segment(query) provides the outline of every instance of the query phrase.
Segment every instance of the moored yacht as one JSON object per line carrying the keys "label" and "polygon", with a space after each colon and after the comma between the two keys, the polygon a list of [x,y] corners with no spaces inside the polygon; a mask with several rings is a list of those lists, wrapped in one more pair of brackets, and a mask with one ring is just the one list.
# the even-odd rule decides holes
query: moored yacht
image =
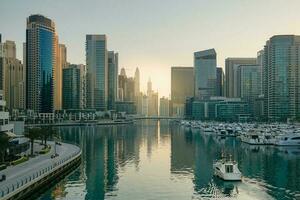
{"label": "moored yacht", "polygon": [[278,137],[275,143],[275,145],[282,146],[299,146],[300,144],[300,134],[287,134],[289,135],[285,135]]}
{"label": "moored yacht", "polygon": [[264,132],[266,131],[256,129],[252,129],[240,136],[241,140],[241,141],[252,145],[261,145],[274,144],[275,142],[275,137],[269,133]]}

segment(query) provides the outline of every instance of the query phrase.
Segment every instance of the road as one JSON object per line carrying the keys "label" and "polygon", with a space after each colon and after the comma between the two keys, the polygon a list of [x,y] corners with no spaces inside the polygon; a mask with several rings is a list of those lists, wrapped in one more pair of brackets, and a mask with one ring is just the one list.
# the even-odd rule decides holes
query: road
{"label": "road", "polygon": [[45,175],[60,165],[61,165],[73,156],[80,152],[80,148],[74,145],[63,143],[60,145],[56,145],[56,152],[60,155],[55,158],[51,159],[51,157],[54,153],[54,142],[48,142],[51,146],[51,150],[47,154],[38,156],[30,159],[26,162],[20,164],[16,166],[13,166],[1,171],[0,175],[5,174],[7,180],[0,182],[0,198],[8,193],[10,193],[17,188],[29,183],[38,177]]}

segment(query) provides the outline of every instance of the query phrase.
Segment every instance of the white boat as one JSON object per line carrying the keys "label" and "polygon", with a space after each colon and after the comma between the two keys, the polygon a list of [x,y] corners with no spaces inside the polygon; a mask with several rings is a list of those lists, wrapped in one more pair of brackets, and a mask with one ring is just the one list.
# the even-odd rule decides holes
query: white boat
{"label": "white boat", "polygon": [[203,130],[203,132],[210,133],[214,132],[213,128],[211,127],[204,127]]}
{"label": "white boat", "polygon": [[242,135],[241,136],[241,141],[252,145],[258,145],[265,144],[265,142],[264,137],[260,134],[257,133],[260,132],[255,129],[254,129],[252,130],[251,130]]}
{"label": "white boat", "polygon": [[275,143],[275,145],[282,146],[299,146],[300,144],[300,134],[288,134],[290,135],[285,135],[278,137]]}
{"label": "white boat", "polygon": [[238,163],[232,160],[231,159],[227,160],[224,158],[219,161],[215,162],[213,165],[214,171],[214,175],[226,181],[241,181],[242,177],[242,175],[239,169],[238,168]]}

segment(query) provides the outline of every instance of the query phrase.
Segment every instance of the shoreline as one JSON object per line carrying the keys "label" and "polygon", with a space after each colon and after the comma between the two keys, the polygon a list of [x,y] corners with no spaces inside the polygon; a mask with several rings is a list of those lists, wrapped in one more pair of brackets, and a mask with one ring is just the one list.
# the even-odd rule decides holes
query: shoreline
{"label": "shoreline", "polygon": [[179,120],[178,118],[166,118],[144,117],[138,117],[129,120],[119,121],[108,121],[110,120],[104,121],[106,120],[100,121],[96,121],[82,122],[78,121],[72,122],[68,122],[50,123],[30,124],[24,124],[25,127],[29,127],[44,126],[83,126],[106,125],[118,125],[131,124],[139,120]]}
{"label": "shoreline", "polygon": [[24,124],[25,127],[29,127],[44,126],[77,126],[85,126],[102,125],[117,125],[130,124],[135,122],[135,120],[132,120],[128,121],[117,122],[111,121],[106,121],[100,122],[102,121],[88,122],[70,122],[54,123],[50,123],[32,124]]}

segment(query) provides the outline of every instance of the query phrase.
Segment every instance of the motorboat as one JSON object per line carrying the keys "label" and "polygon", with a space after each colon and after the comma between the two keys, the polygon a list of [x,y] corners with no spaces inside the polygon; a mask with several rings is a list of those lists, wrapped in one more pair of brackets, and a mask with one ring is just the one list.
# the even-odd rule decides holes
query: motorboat
{"label": "motorboat", "polygon": [[280,146],[299,146],[300,144],[300,134],[290,134],[288,135],[283,135],[279,137],[278,136],[276,142],[275,140],[275,145]]}
{"label": "motorboat", "polygon": [[253,129],[255,130],[250,130],[250,131],[242,135],[241,136],[241,141],[252,145],[259,145],[264,144],[264,140],[263,136],[257,133],[257,130]]}
{"label": "motorboat", "polygon": [[238,170],[238,165],[236,161],[232,160],[231,158],[229,159],[222,158],[221,160],[217,161],[213,164],[214,171],[214,175],[226,181],[241,181],[242,179],[242,175],[239,169]]}

